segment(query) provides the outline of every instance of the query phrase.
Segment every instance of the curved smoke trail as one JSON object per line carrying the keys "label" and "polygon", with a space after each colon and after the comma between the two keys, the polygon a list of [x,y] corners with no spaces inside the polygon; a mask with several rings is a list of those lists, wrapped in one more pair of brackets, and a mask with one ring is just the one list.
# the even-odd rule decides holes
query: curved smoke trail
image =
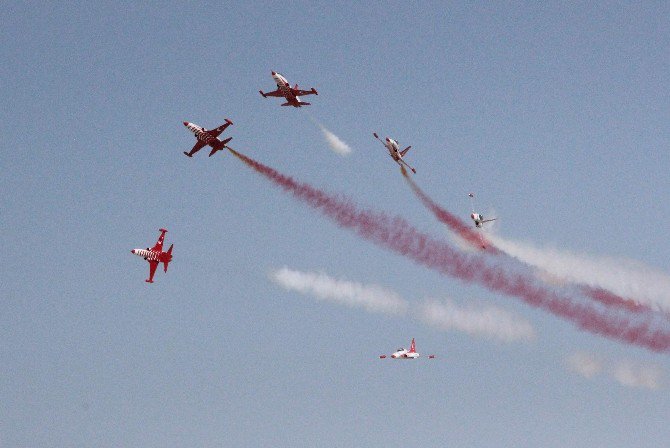
{"label": "curved smoke trail", "polygon": [[[497,255],[504,255],[515,262],[521,262],[494,246],[488,241],[484,240],[482,235],[468,226],[457,216],[451,213],[442,207],[429,197],[411,178],[405,170],[401,170],[403,175],[415,194],[440,222],[446,225],[454,232],[470,243],[477,247],[481,245],[485,247],[489,253]],[[638,314],[641,313],[656,313],[652,308],[632,299],[621,297],[605,289],[570,282],[574,285],[580,288],[585,295],[605,306],[622,310]]]}
{"label": "curved smoke trail", "polygon": [[517,272],[500,264],[498,258],[460,252],[442,241],[437,240],[417,230],[400,217],[392,217],[370,210],[361,210],[349,199],[333,196],[307,184],[299,182],[230,148],[231,153],[257,172],[314,209],[319,211],[343,228],[351,229],[362,237],[441,273],[472,283],[477,283],[493,291],[516,297],[528,304],[548,311],[572,322],[579,328],[623,342],[640,346],[656,352],[670,352],[670,332],[650,316],[639,316],[634,322],[629,317],[605,313],[592,304],[579,303],[576,295],[566,290],[561,293],[549,290],[527,273]]}

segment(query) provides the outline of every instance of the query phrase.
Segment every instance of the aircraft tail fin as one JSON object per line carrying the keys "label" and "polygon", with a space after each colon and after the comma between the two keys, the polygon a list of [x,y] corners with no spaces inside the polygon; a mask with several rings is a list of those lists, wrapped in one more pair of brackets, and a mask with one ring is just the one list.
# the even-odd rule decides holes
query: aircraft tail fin
{"label": "aircraft tail fin", "polygon": [[415,345],[415,340],[413,337],[412,339],[410,348],[409,353],[414,353],[416,352]]}
{"label": "aircraft tail fin", "polygon": [[230,137],[215,145],[209,154],[209,158],[210,157],[218,151],[222,150],[222,149],[226,148],[227,143],[231,141],[233,137]]}
{"label": "aircraft tail fin", "polygon": [[166,273],[168,269],[168,265],[172,259],[172,251],[174,244],[173,245],[172,243],[167,252],[168,257],[167,261],[165,261],[163,262],[164,266],[164,272]]}

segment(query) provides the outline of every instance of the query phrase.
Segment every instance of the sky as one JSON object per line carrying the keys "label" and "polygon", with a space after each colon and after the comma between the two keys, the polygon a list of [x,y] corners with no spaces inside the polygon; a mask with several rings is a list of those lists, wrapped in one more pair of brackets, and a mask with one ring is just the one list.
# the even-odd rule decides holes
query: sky
{"label": "sky", "polygon": [[[403,217],[409,224],[465,253],[471,253],[422,205],[371,132],[413,146],[406,159],[416,168],[415,182],[440,205],[467,220],[471,210],[467,192],[475,192],[478,212],[499,218],[486,232],[510,255],[542,271],[548,288],[562,288],[566,280],[601,287],[649,305],[657,313],[670,312],[670,247],[667,236],[670,153],[670,7],[662,2],[632,3],[442,2],[361,4],[357,2],[162,2],[71,2],[67,4],[11,1],[0,8],[0,132],[2,136],[0,218],[0,447],[173,447],[266,446],[659,447],[670,441],[670,355],[599,336],[509,296],[439,273],[357,235],[277,188],[227,152],[183,157],[196,141],[181,122],[190,121],[210,129],[232,119],[230,147],[298,180],[380,212]],[[257,93],[274,89],[272,69],[319,95],[306,97],[313,105],[295,110]],[[174,244],[172,264],[147,285],[148,265],[129,250],[154,245],[161,227],[168,229],[166,244]],[[405,362],[378,358],[408,344],[415,337],[418,351],[437,358]]]}

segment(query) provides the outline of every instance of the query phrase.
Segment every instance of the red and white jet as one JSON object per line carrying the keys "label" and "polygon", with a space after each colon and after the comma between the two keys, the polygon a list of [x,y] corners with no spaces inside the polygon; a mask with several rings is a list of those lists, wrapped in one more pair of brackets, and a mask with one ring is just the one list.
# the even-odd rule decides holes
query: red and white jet
{"label": "red and white jet", "polygon": [[[404,348],[399,348],[393,353],[389,356],[393,359],[416,359],[420,357],[420,354],[416,352],[415,343],[414,337],[412,339],[409,351]],[[387,355],[379,355],[380,359],[384,359],[387,358]],[[434,359],[436,355],[428,355],[428,359]]]}
{"label": "red and white jet", "polygon": [[173,245],[172,243],[167,252],[162,251],[165,234],[168,231],[164,229],[158,229],[161,233],[154,247],[145,249],[134,249],[130,252],[141,257],[142,257],[149,262],[150,270],[149,279],[144,280],[149,283],[153,283],[153,278],[157,267],[159,263],[164,263],[164,272],[167,272],[169,262],[172,262],[172,253]]}
{"label": "red and white jet", "polygon": [[213,148],[209,154],[210,158],[214,153],[227,147],[227,143],[232,140],[232,136],[222,141],[218,139],[218,136],[229,126],[233,124],[233,122],[226,118],[224,124],[212,130],[208,130],[190,122],[183,122],[184,126],[188,128],[195,135],[197,142],[190,152],[183,152],[186,156],[191,157],[197,152],[205,146],[209,146]]}
{"label": "red and white jet", "polygon": [[311,88],[311,90],[300,90],[297,84],[293,87],[291,87],[289,81],[282,75],[273,71],[271,73],[277,85],[277,90],[271,92],[265,93],[261,90],[258,91],[264,98],[271,97],[283,97],[288,101],[280,105],[283,106],[292,106],[297,108],[303,106],[309,105],[312,103],[301,101],[300,96],[304,96],[313,94],[318,96],[318,93],[315,88]]}
{"label": "red and white jet", "polygon": [[470,216],[474,223],[477,228],[482,228],[483,224],[497,220],[497,218],[494,218],[486,219],[480,214],[474,211],[474,193],[469,193],[469,197],[471,198],[472,210],[472,212]]}
{"label": "red and white jet", "polygon": [[380,139],[377,133],[373,133],[374,137],[381,142],[388,151],[392,159],[402,167],[403,167],[403,163],[407,167],[414,173],[417,171],[403,160],[403,158],[412,146],[409,146],[402,150],[403,151],[399,150],[399,145],[397,141],[388,137],[384,141]]}

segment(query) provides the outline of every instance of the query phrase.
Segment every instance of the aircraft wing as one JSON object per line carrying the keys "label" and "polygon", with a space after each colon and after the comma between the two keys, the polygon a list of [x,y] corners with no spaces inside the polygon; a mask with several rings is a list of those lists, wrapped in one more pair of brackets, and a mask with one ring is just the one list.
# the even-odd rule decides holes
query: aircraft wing
{"label": "aircraft wing", "polygon": [[233,123],[228,121],[227,122],[215,129],[208,131],[208,134],[215,138],[216,138],[228,127]]}
{"label": "aircraft wing", "polygon": [[152,283],[155,272],[159,263],[159,262],[155,260],[151,260],[150,262],[149,260],[150,267],[150,271],[149,278],[147,281],[147,282]]}
{"label": "aircraft wing", "polygon": [[276,97],[284,97],[284,95],[282,91],[278,89],[277,90],[270,92],[265,93],[261,94],[265,97],[267,96]]}
{"label": "aircraft wing", "polygon": [[316,94],[316,92],[312,90],[308,90],[292,89],[294,95],[299,96],[304,96],[314,94]]}
{"label": "aircraft wing", "polygon": [[481,221],[481,223],[485,223],[494,221],[498,218],[491,218],[493,219],[488,219]]}
{"label": "aircraft wing", "polygon": [[164,239],[166,230],[161,229],[161,234],[153,248],[150,250],[155,251],[162,252],[163,244]]}
{"label": "aircraft wing", "polygon": [[191,156],[197,152],[205,146],[205,143],[199,140],[198,140],[194,146],[189,153],[186,153],[186,155]]}

